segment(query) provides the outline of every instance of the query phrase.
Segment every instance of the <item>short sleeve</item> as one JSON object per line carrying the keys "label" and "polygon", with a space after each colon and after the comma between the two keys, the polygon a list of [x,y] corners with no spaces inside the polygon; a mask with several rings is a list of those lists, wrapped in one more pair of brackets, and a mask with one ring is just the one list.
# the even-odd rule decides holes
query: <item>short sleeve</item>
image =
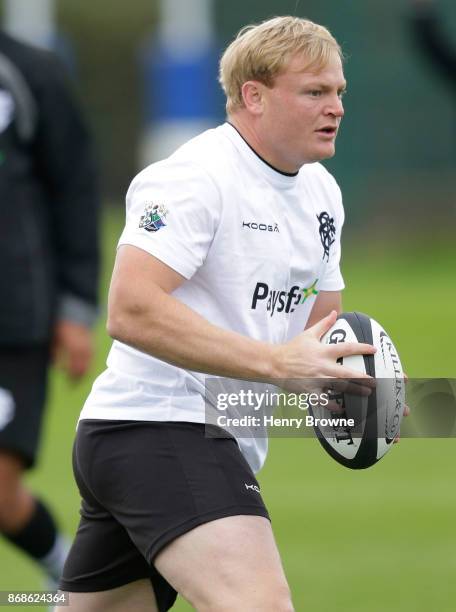
{"label": "short sleeve", "polygon": [[209,174],[201,167],[191,162],[175,160],[170,158],[147,168],[134,179],[128,191],[126,201],[126,224],[119,241],[119,245],[130,244],[142,249],[154,256],[189,280],[204,262],[218,226],[221,210],[221,200],[218,189]]}
{"label": "short sleeve", "polygon": [[334,179],[332,179],[334,210],[334,224],[335,228],[334,241],[331,245],[329,251],[329,256],[324,275],[319,285],[319,289],[325,291],[339,291],[344,289],[345,285],[340,268],[341,254],[341,234],[345,218],[341,192],[339,187]]}

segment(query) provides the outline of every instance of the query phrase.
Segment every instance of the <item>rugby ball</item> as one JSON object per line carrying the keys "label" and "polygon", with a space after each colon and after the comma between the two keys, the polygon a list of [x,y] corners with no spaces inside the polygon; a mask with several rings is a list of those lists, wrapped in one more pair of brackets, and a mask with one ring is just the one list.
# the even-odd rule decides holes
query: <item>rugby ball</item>
{"label": "rugby ball", "polygon": [[390,449],[399,433],[405,402],[405,387],[404,374],[398,353],[390,337],[379,323],[367,315],[357,312],[349,312],[340,314],[333,327],[321,338],[322,343],[331,344],[350,342],[358,342],[372,344],[378,349],[374,355],[356,355],[340,358],[338,362],[351,369],[375,378],[376,383],[375,388],[369,396],[362,396],[353,391],[361,380],[352,381],[350,391],[330,391],[334,408],[337,404],[337,411],[330,411],[326,408],[317,406],[309,409],[314,419],[313,428],[321,444],[328,454],[341,464],[351,469],[363,469],[371,466],[380,460]]}

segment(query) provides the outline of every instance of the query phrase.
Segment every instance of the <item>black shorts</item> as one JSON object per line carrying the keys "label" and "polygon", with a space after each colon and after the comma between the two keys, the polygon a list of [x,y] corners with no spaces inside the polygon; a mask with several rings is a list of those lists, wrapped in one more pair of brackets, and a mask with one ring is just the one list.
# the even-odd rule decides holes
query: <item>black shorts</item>
{"label": "black shorts", "polygon": [[171,609],[177,593],[154,568],[153,561],[160,550],[177,537],[206,522],[233,515],[257,515],[269,518],[254,475],[233,438],[205,438],[205,425],[183,422],[158,422],[83,420],[79,424],[73,452],[73,468],[82,499],[80,524],[63,572],[60,589],[71,592],[92,592],[112,589],[142,578],[151,578],[160,612]]}
{"label": "black shorts", "polygon": [[41,430],[41,426],[47,386],[47,373],[49,362],[49,346],[45,345],[0,347],[0,450],[6,450],[18,455],[24,462],[25,467],[31,467],[35,462]]}

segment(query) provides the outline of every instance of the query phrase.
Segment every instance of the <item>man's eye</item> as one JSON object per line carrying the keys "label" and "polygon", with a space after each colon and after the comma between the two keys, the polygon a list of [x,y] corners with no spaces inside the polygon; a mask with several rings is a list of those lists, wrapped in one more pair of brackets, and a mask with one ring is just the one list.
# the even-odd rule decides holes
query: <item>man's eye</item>
{"label": "man's eye", "polygon": [[310,96],[314,97],[318,97],[321,96],[322,93],[321,90],[311,90],[308,92]]}

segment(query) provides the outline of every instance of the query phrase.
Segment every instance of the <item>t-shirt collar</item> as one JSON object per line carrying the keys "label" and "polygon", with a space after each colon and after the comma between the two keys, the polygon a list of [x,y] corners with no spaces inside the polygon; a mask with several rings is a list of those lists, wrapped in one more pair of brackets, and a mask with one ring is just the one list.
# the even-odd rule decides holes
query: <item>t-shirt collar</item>
{"label": "t-shirt collar", "polygon": [[235,145],[266,177],[269,180],[279,187],[291,187],[295,185],[299,172],[293,173],[286,173],[274,167],[256,152],[252,146],[248,143],[233,124],[227,122],[221,127],[227,136]]}

